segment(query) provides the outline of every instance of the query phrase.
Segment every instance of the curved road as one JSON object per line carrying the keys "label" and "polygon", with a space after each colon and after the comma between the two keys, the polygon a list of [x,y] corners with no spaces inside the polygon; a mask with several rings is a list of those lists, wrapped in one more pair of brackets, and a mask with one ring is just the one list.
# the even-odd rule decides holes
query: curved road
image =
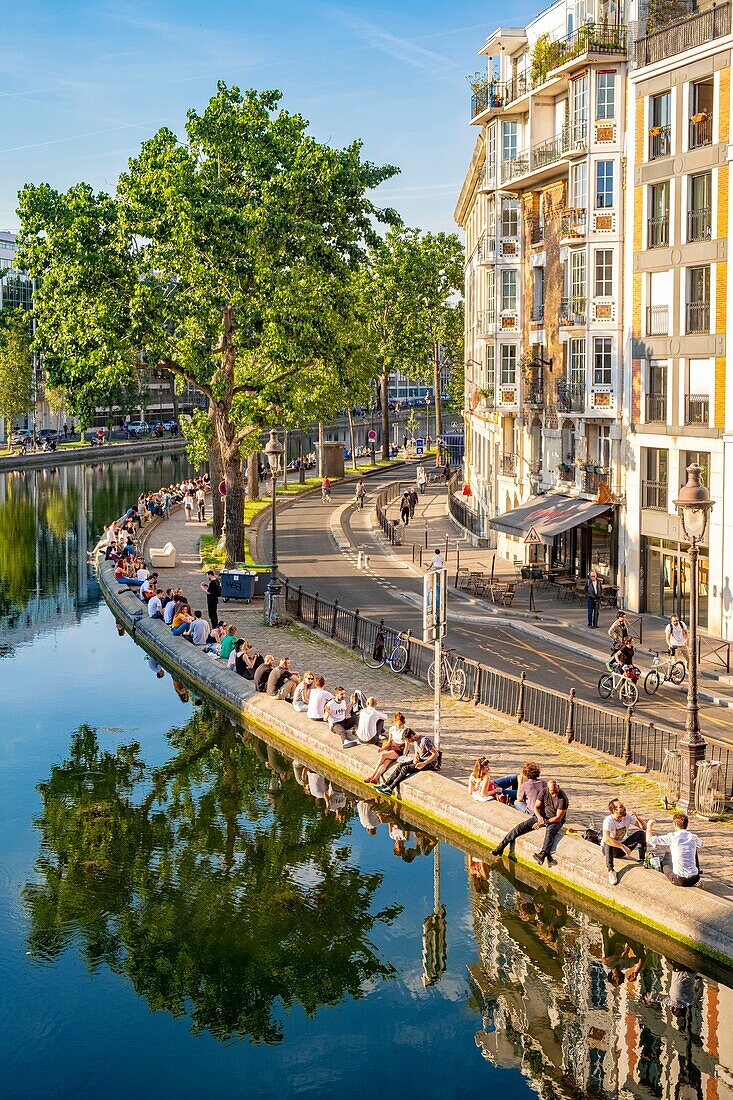
{"label": "curved road", "polygon": [[[353,483],[343,483],[334,487],[331,505],[323,505],[318,494],[300,498],[278,511],[278,556],[281,573],[294,583],[348,608],[358,608],[364,616],[380,619],[399,630],[411,629],[418,637],[422,636],[422,581],[406,565],[386,551],[372,530],[370,504],[379,490],[393,480],[405,480],[404,466],[367,479],[367,504],[363,511],[353,508]],[[447,644],[462,654],[514,676],[524,670],[529,681],[565,692],[574,687],[579,698],[600,704],[596,686],[602,667],[588,658],[514,629],[511,625],[456,598],[450,602]],[[635,712],[667,729],[684,732],[685,695],[664,687],[653,700],[642,691]],[[702,701],[701,722],[704,734],[733,744],[733,710]],[[258,533],[261,561],[269,560],[269,517]],[[356,549],[365,549],[371,556],[369,573],[356,570]],[[613,701],[607,705],[622,708]]]}

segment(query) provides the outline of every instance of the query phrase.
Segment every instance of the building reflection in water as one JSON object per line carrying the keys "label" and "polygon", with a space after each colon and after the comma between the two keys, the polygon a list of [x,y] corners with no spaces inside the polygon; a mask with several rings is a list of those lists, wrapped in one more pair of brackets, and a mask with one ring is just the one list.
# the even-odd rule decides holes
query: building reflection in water
{"label": "building reflection in water", "polygon": [[580,911],[566,906],[545,886],[533,891],[489,869],[479,860],[469,859],[471,901],[479,961],[468,966],[474,1000],[483,1017],[483,1027],[476,1033],[476,1045],[485,1059],[502,1068],[520,1068],[541,1098],[597,1096],[710,1100],[730,1100],[733,1096],[733,990],[695,973],[594,920]]}

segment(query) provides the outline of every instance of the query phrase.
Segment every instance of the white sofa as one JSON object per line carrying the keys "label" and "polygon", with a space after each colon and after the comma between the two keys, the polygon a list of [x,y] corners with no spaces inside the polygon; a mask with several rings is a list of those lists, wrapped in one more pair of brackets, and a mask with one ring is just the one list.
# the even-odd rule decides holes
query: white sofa
{"label": "white sofa", "polygon": [[175,567],[177,554],[175,546],[171,542],[167,542],[163,548],[150,548],[148,552],[152,566],[156,568],[171,568]]}

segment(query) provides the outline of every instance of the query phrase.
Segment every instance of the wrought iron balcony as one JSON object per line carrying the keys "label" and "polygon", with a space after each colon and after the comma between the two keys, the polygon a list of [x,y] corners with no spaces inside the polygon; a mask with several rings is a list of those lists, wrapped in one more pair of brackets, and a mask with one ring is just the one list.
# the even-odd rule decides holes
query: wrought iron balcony
{"label": "wrought iron balcony", "polygon": [[502,454],[501,461],[501,471],[504,476],[515,476],[516,474],[518,462],[518,455],[514,453],[505,453]]}
{"label": "wrought iron balcony", "polygon": [[586,319],[586,313],[587,301],[585,297],[574,297],[561,299],[559,318],[559,322],[561,326],[585,325]]}
{"label": "wrought iron balcony", "polygon": [[682,53],[713,40],[731,33],[731,3],[726,2],[699,12],[694,13],[667,24],[651,34],[637,40],[634,44],[634,62],[637,67],[648,65]]}
{"label": "wrought iron balcony", "polygon": [[608,482],[609,469],[605,467],[587,467],[583,475],[582,487],[584,492],[589,493],[597,493],[601,485]]}
{"label": "wrought iron balcony", "polygon": [[649,160],[652,160],[671,155],[671,149],[672,145],[671,136],[671,126],[653,126],[649,132]]}
{"label": "wrought iron balcony", "polygon": [[669,215],[667,214],[648,219],[647,232],[647,247],[650,248],[668,246],[669,242]]}
{"label": "wrought iron balcony", "polygon": [[560,380],[557,385],[557,403],[559,411],[566,412],[583,412],[585,408],[586,396],[586,386],[578,383],[570,383]]}
{"label": "wrought iron balcony", "polygon": [[667,419],[667,399],[666,394],[646,394],[646,423],[666,423]]}
{"label": "wrought iron balcony", "polygon": [[702,118],[698,117],[696,122],[694,117],[690,119],[688,144],[690,149],[694,149],[712,144],[713,121],[710,115],[705,114]]}
{"label": "wrought iron balcony", "polygon": [[669,308],[666,304],[659,306],[647,306],[647,323],[646,330],[648,336],[669,335]]}
{"label": "wrought iron balcony", "polygon": [[570,208],[562,212],[561,219],[561,237],[580,238],[584,238],[587,233],[587,213],[585,208]]}
{"label": "wrought iron balcony", "polygon": [[696,301],[687,303],[686,310],[686,334],[705,333],[709,333],[710,329],[710,301]]}
{"label": "wrought iron balcony", "polygon": [[544,302],[532,305],[530,317],[531,322],[535,324],[542,324],[544,321]]}
{"label": "wrought iron balcony", "polygon": [[685,425],[709,426],[709,413],[710,399],[708,394],[703,395],[691,394],[685,396]]}
{"label": "wrought iron balcony", "polygon": [[702,207],[687,211],[687,238],[688,242],[707,240],[712,237],[711,207]]}
{"label": "wrought iron balcony", "polygon": [[544,406],[544,398],[542,381],[534,381],[527,384],[525,392],[525,405],[539,407]]}
{"label": "wrought iron balcony", "polygon": [[642,508],[666,512],[667,510],[668,488],[667,483],[662,483],[656,481],[642,480]]}

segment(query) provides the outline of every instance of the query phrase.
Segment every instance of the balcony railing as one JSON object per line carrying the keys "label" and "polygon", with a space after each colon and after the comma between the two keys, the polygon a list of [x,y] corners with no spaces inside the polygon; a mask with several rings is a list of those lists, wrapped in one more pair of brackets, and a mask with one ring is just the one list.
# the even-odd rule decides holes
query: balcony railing
{"label": "balcony railing", "polygon": [[712,136],[713,128],[711,116],[705,114],[705,117],[696,121],[691,119],[689,125],[689,139],[688,141],[689,149],[694,149],[712,144]]}
{"label": "balcony railing", "polygon": [[587,302],[585,297],[561,298],[559,318],[560,325],[565,326],[581,325],[585,324]]}
{"label": "balcony railing", "polygon": [[543,386],[541,382],[530,382],[527,386],[525,394],[525,404],[529,406],[544,406],[544,401]]}
{"label": "balcony railing", "polygon": [[666,423],[667,417],[667,399],[666,394],[646,394],[646,423]]}
{"label": "balcony railing", "polygon": [[504,476],[513,476],[516,474],[518,461],[518,456],[514,453],[503,453],[501,459],[501,471]]}
{"label": "balcony railing", "polygon": [[667,512],[668,484],[655,481],[644,480],[642,483],[642,508],[650,509]]}
{"label": "balcony railing", "polygon": [[671,155],[671,126],[653,126],[649,132],[649,159],[652,160]]}
{"label": "balcony railing", "polygon": [[607,55],[626,54],[626,27],[620,24],[609,26],[587,22],[567,36],[549,43],[548,49],[547,72],[551,71],[588,52]]}
{"label": "balcony railing", "polygon": [[587,230],[587,223],[586,210],[583,208],[570,208],[562,212],[561,219],[561,237],[582,238],[586,236]]}
{"label": "balcony railing", "polygon": [[532,323],[541,324],[544,322],[544,303],[537,304],[533,304],[531,310],[530,319]]}
{"label": "balcony railing", "polygon": [[667,24],[651,34],[637,40],[634,45],[634,62],[637,67],[648,65],[679,54],[731,33],[731,3],[726,2]]}
{"label": "balcony railing", "polygon": [[685,424],[690,425],[709,426],[709,413],[710,399],[708,394],[703,395],[691,394],[685,396]]}
{"label": "balcony railing", "polygon": [[563,463],[558,468],[558,479],[563,482],[575,482],[575,467],[573,464]]}
{"label": "balcony railing", "polygon": [[587,493],[597,493],[602,483],[608,483],[609,468],[601,467],[595,467],[591,469],[587,468],[584,473],[582,487],[583,491]]}
{"label": "balcony railing", "polygon": [[712,234],[711,217],[711,207],[704,207],[695,209],[689,210],[687,214],[687,242],[706,240],[710,239]]}
{"label": "balcony railing", "polygon": [[686,334],[705,333],[709,333],[710,329],[710,301],[687,302],[686,309]]}
{"label": "balcony railing", "polygon": [[502,183],[506,183],[534,172],[540,171],[552,165],[569,153],[584,151],[587,147],[588,126],[586,121],[570,126],[565,126],[561,132],[532,146],[529,150],[520,152],[512,159],[502,162]]}
{"label": "balcony railing", "polygon": [[557,399],[558,409],[563,412],[583,412],[585,408],[586,394],[586,386],[578,383],[570,383],[563,381],[559,381],[557,387]]}
{"label": "balcony railing", "polygon": [[477,313],[477,326],[479,334],[486,336],[494,334],[496,319],[495,310],[484,310]]}
{"label": "balcony railing", "polygon": [[647,234],[647,247],[650,248],[666,246],[669,244],[669,215],[667,214],[661,216],[648,219]]}
{"label": "balcony railing", "polygon": [[528,230],[529,240],[531,245],[537,245],[543,242],[545,233],[545,219],[532,215],[528,220]]}
{"label": "balcony railing", "polygon": [[669,335],[669,308],[666,304],[661,306],[647,306],[647,336]]}

